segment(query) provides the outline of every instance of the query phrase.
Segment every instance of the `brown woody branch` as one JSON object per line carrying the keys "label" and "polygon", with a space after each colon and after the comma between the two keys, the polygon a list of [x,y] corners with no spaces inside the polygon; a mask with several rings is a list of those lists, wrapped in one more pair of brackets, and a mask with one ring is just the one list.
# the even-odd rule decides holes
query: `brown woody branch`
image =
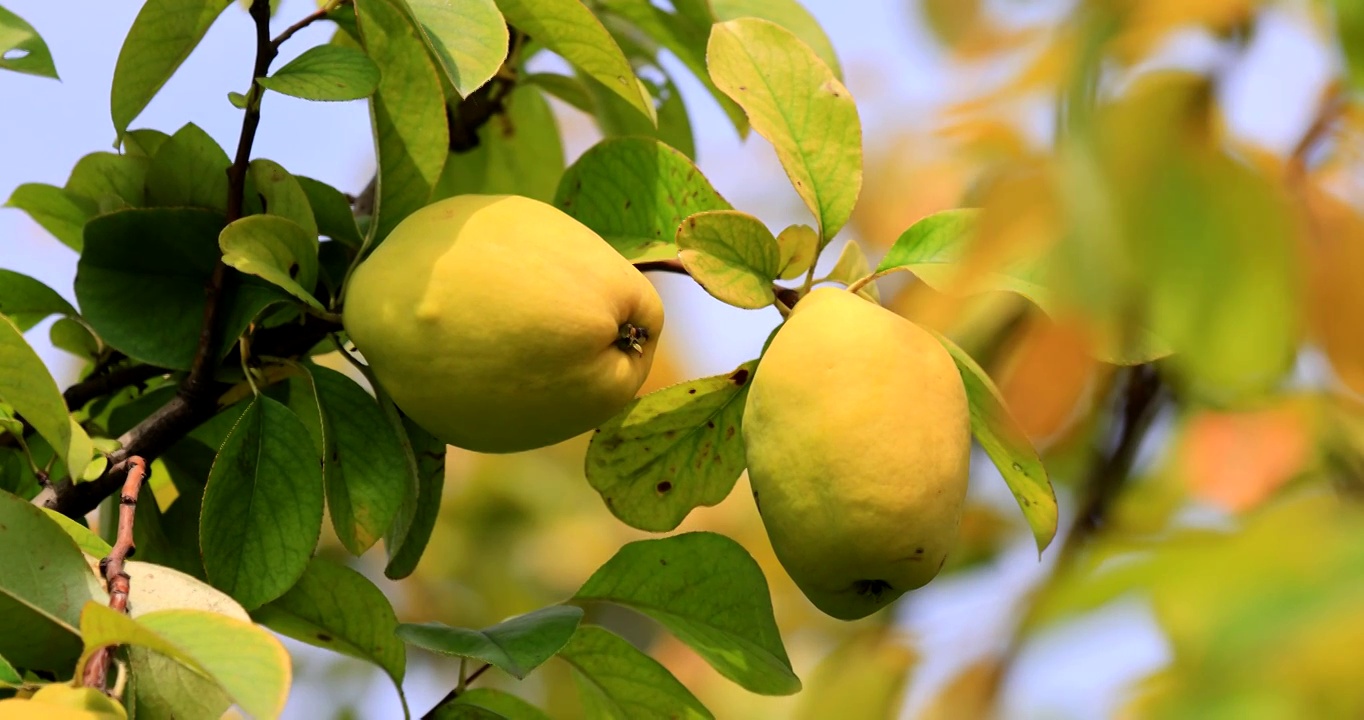
{"label": "brown woody branch", "polygon": [[[119,612],[126,613],[130,588],[130,579],[124,569],[124,561],[133,555],[135,549],[133,532],[137,502],[143,480],[147,472],[146,462],[140,457],[131,457],[129,461],[130,468],[120,496],[119,521],[116,540],[108,556],[101,560],[100,567],[110,597],[109,607]],[[94,653],[86,665],[83,677],[83,685],[104,691],[107,682],[108,672],[113,660],[113,647],[104,647]]]}
{"label": "brown woody branch", "polygon": [[63,393],[63,398],[68,409],[73,412],[82,408],[92,400],[114,393],[124,388],[139,384],[171,372],[166,369],[150,365],[133,365],[103,374],[93,375],[85,380],[69,387]]}

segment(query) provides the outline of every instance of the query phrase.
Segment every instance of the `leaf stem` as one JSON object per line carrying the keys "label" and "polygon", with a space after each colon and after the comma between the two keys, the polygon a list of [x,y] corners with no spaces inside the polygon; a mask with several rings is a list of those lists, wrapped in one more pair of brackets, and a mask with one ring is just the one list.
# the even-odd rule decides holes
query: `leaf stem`
{"label": "leaf stem", "polygon": [[434,720],[439,709],[452,702],[466,690],[467,686],[493,666],[487,662],[465,678],[464,675],[465,659],[461,657],[460,674],[461,678],[458,684],[429,711],[420,720]]}

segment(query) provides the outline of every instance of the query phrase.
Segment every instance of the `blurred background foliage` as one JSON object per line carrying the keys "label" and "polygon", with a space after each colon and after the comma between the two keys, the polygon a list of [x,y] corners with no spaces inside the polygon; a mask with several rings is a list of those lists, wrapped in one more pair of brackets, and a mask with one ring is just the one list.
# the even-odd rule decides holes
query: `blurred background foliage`
{"label": "blurred background foliage", "polygon": [[[694,512],[680,530],[713,529],[735,538],[757,557],[770,582],[777,618],[806,691],[789,699],[753,696],[716,674],[681,644],[640,616],[596,617],[647,648],[722,718],[1025,717],[1338,718],[1364,713],[1364,690],[1355,673],[1364,661],[1364,525],[1357,502],[1364,462],[1364,281],[1364,196],[1360,160],[1364,137],[1364,5],[1353,2],[1260,2],[1253,0],[1095,0],[1067,3],[908,0],[942,54],[977,86],[927,118],[878,121],[876,75],[896,67],[848,69],[869,129],[865,187],[849,230],[874,262],[916,220],[951,207],[982,207],[971,253],[952,266],[881,281],[888,307],[950,336],[984,363],[1051,471],[1062,501],[1063,534],[1038,563],[1027,551],[1028,535],[987,461],[979,463],[959,545],[941,579],[886,613],[849,625],[822,616],[801,596],[774,558],[743,482],[724,504]],[[400,616],[476,627],[565,598],[623,543],[644,535],[614,521],[581,477],[582,438],[543,451],[501,458],[451,451],[444,507],[426,559],[411,580],[390,587]],[[1291,144],[1269,147],[1237,128],[1227,86],[1243,81],[1244,59],[1266,23],[1291,23],[1334,58],[1337,68]],[[566,668],[552,664],[522,683],[489,675],[487,681],[542,703],[557,717],[577,717]],[[707,342],[703,327],[669,333],[646,392],[687,378],[681,345]],[[586,147],[597,133],[580,111],[552,102],[568,147]],[[1127,609],[1127,621],[1084,631],[1086,642],[1056,643],[1057,635],[1116,605]],[[329,684],[364,671],[308,653],[302,677]],[[362,717],[365,694],[384,692],[376,674],[362,688],[327,696]],[[447,660],[421,656],[419,663],[446,679],[457,672]],[[1098,511],[1073,538],[1064,525],[1082,509]],[[1001,275],[1027,284],[1023,294],[997,291]],[[1029,681],[1050,676],[1050,691]]]}

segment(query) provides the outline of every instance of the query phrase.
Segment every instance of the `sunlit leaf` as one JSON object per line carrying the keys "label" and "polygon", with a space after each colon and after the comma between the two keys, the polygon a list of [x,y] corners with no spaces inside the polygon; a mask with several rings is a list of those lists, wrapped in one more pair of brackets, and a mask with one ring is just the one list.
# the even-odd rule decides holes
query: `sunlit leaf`
{"label": "sunlit leaf", "polygon": [[762,222],[753,216],[733,210],[718,210],[695,214],[685,219],[677,233],[678,256],[692,277],[714,297],[736,307],[756,309],[772,304],[775,299],[772,283],[781,271],[780,250],[774,237]]}
{"label": "sunlit leaf", "polygon": [[842,79],[842,71],[833,45],[816,19],[796,0],[709,0],[718,21],[723,22],[745,17],[755,17],[781,25],[799,38],[816,53],[838,78]]}
{"label": "sunlit leaf", "polygon": [[244,273],[260,277],[319,310],[323,309],[321,304],[313,295],[310,289],[315,286],[318,274],[316,237],[286,218],[269,215],[253,215],[237,220],[224,228],[219,238],[223,263]]}
{"label": "sunlit leaf", "polygon": [[682,220],[698,212],[731,209],[729,203],[720,196],[690,160],[676,150],[654,140],[641,138],[617,138],[603,140],[584,153],[562,176],[554,204],[601,235],[628,259],[676,257],[675,237]]}
{"label": "sunlit leaf", "polygon": [[108,542],[102,539],[89,528],[49,508],[42,508],[46,515],[59,526],[76,544],[81,551],[89,555],[102,558],[108,555],[112,549]]}
{"label": "sunlit leaf", "polygon": [[418,22],[426,41],[439,59],[441,67],[460,97],[467,97],[493,77],[508,53],[509,32],[506,23],[493,0],[406,0]]}
{"label": "sunlit leaf", "polygon": [[573,598],[575,602],[604,601],[629,607],[657,620],[725,676],[752,692],[768,695],[788,695],[799,691],[802,685],[792,669],[774,619],[766,580],[759,566],[741,546],[725,536],[707,532],[692,532],[660,539],[629,542],[594,573]]}
{"label": "sunlit leaf", "polygon": [[797,278],[805,274],[816,260],[819,246],[819,235],[807,225],[791,225],[781,231],[776,238],[780,252],[781,266],[779,278],[788,280]]}
{"label": "sunlit leaf", "polygon": [[82,668],[94,650],[111,645],[135,645],[152,650],[191,668],[216,681],[240,707],[258,717],[277,717],[285,704],[291,679],[291,668],[287,651],[273,636],[250,623],[215,613],[195,610],[167,610],[143,614],[137,620],[95,602],[88,602],[81,613],[81,632],[86,648],[80,664]]}
{"label": "sunlit leaf", "polygon": [[256,192],[260,197],[266,213],[290,220],[305,230],[309,237],[315,238],[319,234],[318,227],[310,202],[310,197],[299,180],[277,163],[263,158],[258,158],[251,161],[248,167],[250,177],[254,182]]}
{"label": "sunlit leaf", "polygon": [[509,23],[588,74],[594,77],[648,118],[653,116],[653,109],[641,92],[633,69],[619,46],[599,20],[578,0],[498,0],[498,6]]}
{"label": "sunlit leaf", "polygon": [[428,52],[423,36],[393,0],[358,0],[355,4],[358,27],[366,52],[380,69],[381,79],[370,104],[378,161],[378,189],[370,235],[379,242],[408,214],[427,204],[446,160],[449,138],[445,102],[439,74]]}
{"label": "sunlit leaf", "polygon": [[330,185],[304,176],[294,176],[299,185],[303,189],[317,226],[317,232],[325,236],[357,249],[363,242],[349,202],[343,193]]}
{"label": "sunlit leaf", "polygon": [[308,100],[325,101],[345,101],[368,97],[376,90],[379,80],[379,68],[362,52],[334,45],[318,45],[309,49],[267,77],[256,79],[261,86],[279,93]]}
{"label": "sunlit leaf", "polygon": [[[865,253],[857,242],[851,239],[845,244],[827,278],[850,286],[855,282],[871,274],[870,265]],[[875,282],[867,282],[857,289],[858,294],[873,302],[880,304],[880,295]]]}
{"label": "sunlit leaf", "polygon": [[76,164],[68,178],[65,190],[93,201],[100,212],[106,212],[128,206],[139,207],[145,205],[145,188],[149,162],[147,157],[128,154],[124,155],[106,152],[98,152],[85,155]]}
{"label": "sunlit leaf", "polygon": [[820,58],[791,32],[766,20],[744,18],[714,25],[708,47],[709,72],[716,85],[743,107],[756,131],[771,142],[793,186],[818,221],[822,244],[827,244],[849,219],[862,183],[862,134],[856,106],[849,92]]}
{"label": "sunlit leaf", "polygon": [[656,532],[672,530],[697,506],[713,506],[728,496],[746,464],[740,428],[748,384],[757,361],[743,364],[733,372],[674,385],[635,400],[593,434],[585,462],[587,479],[615,516],[633,527]]}
{"label": "sunlit leaf", "polygon": [[148,205],[170,207],[200,207],[226,212],[229,185],[227,175],[231,161],[226,153],[213,138],[195,124],[189,122],[161,145],[152,159],[146,175]]}
{"label": "sunlit leaf", "polygon": [[435,199],[460,194],[514,194],[551,202],[564,171],[564,152],[558,123],[551,108],[538,88],[521,83],[504,98],[504,114],[483,125],[476,133],[480,144],[466,152],[451,153],[433,195]]}

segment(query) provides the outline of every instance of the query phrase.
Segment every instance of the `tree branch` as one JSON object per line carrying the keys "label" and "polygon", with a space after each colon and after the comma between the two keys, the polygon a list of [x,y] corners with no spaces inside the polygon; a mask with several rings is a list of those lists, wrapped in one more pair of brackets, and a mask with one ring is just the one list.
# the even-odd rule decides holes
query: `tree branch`
{"label": "tree branch", "polygon": [[437,716],[438,712],[442,707],[456,699],[466,687],[485,672],[491,668],[491,664],[486,663],[465,678],[462,679],[461,683],[454,688],[435,705],[432,709],[422,716],[421,720],[434,720]]}
{"label": "tree branch", "polygon": [[165,375],[172,371],[155,366],[139,364],[115,370],[106,374],[91,377],[67,388],[63,393],[63,398],[69,411],[77,411],[96,398],[108,395],[130,386],[136,385],[159,376]]}
{"label": "tree branch", "polygon": [[[100,561],[100,567],[110,597],[109,607],[119,612],[127,613],[128,596],[130,591],[130,578],[124,570],[124,561],[133,555],[135,549],[133,532],[136,508],[141,486],[147,472],[147,465],[141,457],[133,457],[129,459],[130,468],[120,496],[119,521],[116,541],[108,555]],[[113,647],[104,647],[94,653],[86,664],[83,676],[83,685],[101,690],[105,689],[109,669],[113,659]]]}

